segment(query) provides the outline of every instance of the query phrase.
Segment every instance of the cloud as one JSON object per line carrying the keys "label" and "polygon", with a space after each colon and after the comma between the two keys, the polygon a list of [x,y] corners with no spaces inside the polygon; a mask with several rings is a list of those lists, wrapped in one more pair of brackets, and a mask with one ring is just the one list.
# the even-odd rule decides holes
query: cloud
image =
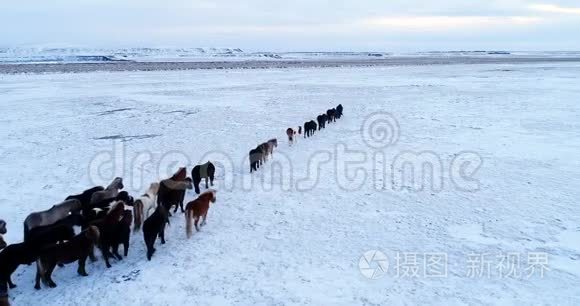
{"label": "cloud", "polygon": [[360,23],[372,27],[386,27],[396,29],[419,30],[423,31],[434,30],[446,30],[472,28],[481,28],[495,26],[505,26],[526,25],[535,24],[544,20],[539,17],[517,16],[417,16],[399,17],[396,16],[392,17],[384,17],[364,19]]}
{"label": "cloud", "polygon": [[548,13],[570,14],[576,14],[580,15],[580,6],[579,8],[571,7],[564,7],[552,4],[534,4],[529,6],[530,9],[536,11]]}
{"label": "cloud", "polygon": [[580,26],[578,0],[445,0],[435,1],[413,0],[299,0],[287,1],[253,0],[242,1],[226,0],[120,0],[0,0],[0,28],[11,29],[0,34],[0,46],[47,44],[124,47],[139,46],[232,46],[255,50],[338,49],[342,50],[387,49],[466,49],[470,48],[489,49],[580,49],[580,41],[572,39]]}

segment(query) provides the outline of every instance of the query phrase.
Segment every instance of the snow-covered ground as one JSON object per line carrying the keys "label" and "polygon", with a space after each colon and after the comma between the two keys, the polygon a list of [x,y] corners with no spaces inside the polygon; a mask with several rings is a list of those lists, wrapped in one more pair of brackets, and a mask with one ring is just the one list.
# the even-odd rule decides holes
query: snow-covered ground
{"label": "snow-covered ground", "polygon": [[[34,267],[20,267],[13,277],[19,287],[9,292],[14,305],[79,305],[306,305],[384,305],[417,304],[464,305],[482,304],[525,305],[533,304],[580,305],[580,205],[580,182],[579,63],[518,65],[452,65],[356,68],[233,70],[199,70],[164,72],[112,72],[29,75],[0,75],[0,217],[8,222],[7,242],[21,241],[22,222],[28,213],[47,208],[68,196],[97,184],[105,186],[114,175],[123,175],[128,190],[137,197],[149,183],[166,177],[182,164],[192,165],[208,158],[218,163],[218,201],[209,211],[208,225],[187,240],[182,213],[172,217],[165,246],[160,246],[151,263],[146,260],[141,233],[134,234],[128,258],[106,270],[102,260],[88,265],[89,278],[77,276],[75,264],[55,270],[56,289],[33,290]],[[283,132],[342,102],[345,116],[314,136],[289,147]],[[275,136],[280,141],[273,160],[254,175],[244,163],[249,149]],[[435,170],[424,187],[405,178],[410,174],[404,162],[424,162]],[[375,255],[368,268],[365,255]],[[189,191],[187,201],[196,196]]]}
{"label": "snow-covered ground", "polygon": [[414,52],[398,52],[376,51],[370,50],[366,52],[289,52],[254,51],[243,50],[239,48],[179,48],[163,47],[141,48],[94,48],[72,47],[38,47],[0,48],[0,64],[43,63],[93,63],[123,61],[150,62],[202,62],[225,61],[229,62],[236,61],[267,61],[290,60],[305,61],[360,60],[367,60],[391,58],[458,58],[465,57],[488,58],[576,58],[580,55],[579,51],[503,51],[499,50],[477,51],[436,51]]}

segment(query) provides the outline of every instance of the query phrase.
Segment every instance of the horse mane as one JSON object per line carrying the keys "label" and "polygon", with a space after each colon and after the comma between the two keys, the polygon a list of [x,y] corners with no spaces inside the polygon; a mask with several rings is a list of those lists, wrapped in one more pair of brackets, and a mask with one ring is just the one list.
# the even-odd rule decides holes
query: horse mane
{"label": "horse mane", "polygon": [[185,179],[187,175],[186,167],[181,167],[171,178],[172,180],[181,181]]}
{"label": "horse mane", "polygon": [[132,211],[128,210],[124,210],[122,216],[121,222],[127,226],[130,227],[133,218],[133,214]]}
{"label": "horse mane", "polygon": [[207,194],[211,194],[209,193],[214,194],[217,192],[215,189],[210,189],[212,188],[208,189],[202,193],[202,195]]}
{"label": "horse mane", "polygon": [[111,208],[108,212],[106,218],[110,222],[112,218],[115,221],[119,221],[124,211],[124,206],[125,206],[123,201],[118,201],[113,204]]}
{"label": "horse mane", "polygon": [[153,182],[155,183],[151,183],[149,188],[145,194],[143,195],[146,196],[152,196],[148,193],[150,193],[154,196],[159,193],[158,192],[160,187],[160,183],[158,182]]}
{"label": "horse mane", "polygon": [[[122,185],[122,178],[120,177],[116,177],[106,188],[106,190],[109,190],[116,187],[120,185]],[[119,189],[122,189],[122,187],[119,187]]]}
{"label": "horse mane", "polygon": [[83,232],[85,232],[85,236],[90,240],[94,242],[96,242],[99,240],[100,236],[100,232],[97,226],[91,225]]}
{"label": "horse mane", "polygon": [[199,196],[199,199],[204,199],[209,198],[209,200],[211,200],[216,197],[215,196],[217,191],[213,189],[209,189],[205,191]]}
{"label": "horse mane", "polygon": [[71,212],[72,211],[80,210],[82,208],[82,204],[80,200],[75,198],[71,199],[69,199],[57,204],[52,206],[51,209],[56,208],[65,207],[70,208]]}
{"label": "horse mane", "polygon": [[168,212],[163,205],[157,205],[157,206],[156,210],[158,211],[160,216],[161,216],[162,220],[168,224],[169,224],[169,219]]}

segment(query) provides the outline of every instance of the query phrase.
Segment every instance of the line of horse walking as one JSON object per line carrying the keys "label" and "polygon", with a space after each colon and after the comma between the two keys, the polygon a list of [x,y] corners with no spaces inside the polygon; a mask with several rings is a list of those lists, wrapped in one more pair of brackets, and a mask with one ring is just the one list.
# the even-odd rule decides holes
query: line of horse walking
{"label": "line of horse walking", "polygon": [[[128,255],[132,233],[142,231],[146,249],[146,258],[150,261],[156,251],[155,242],[159,238],[161,244],[165,244],[165,226],[170,223],[171,209],[175,215],[179,208],[185,217],[186,238],[191,238],[194,226],[196,231],[206,224],[207,215],[211,203],[215,203],[217,190],[213,189],[216,167],[210,161],[192,168],[191,177],[187,177],[187,170],[184,166],[169,178],[151,184],[144,194],[134,198],[125,191],[122,178],[117,177],[106,187],[96,186],[65,198],[63,202],[53,206],[50,209],[29,214],[23,222],[23,242],[8,245],[3,238],[7,231],[6,221],[0,220],[0,306],[9,305],[8,290],[17,287],[10,278],[20,265],[30,265],[36,262],[35,289],[41,289],[41,282],[52,289],[57,286],[52,277],[54,269],[58,266],[78,262],[77,273],[82,276],[88,276],[86,269],[87,257],[93,262],[97,261],[94,251],[95,246],[99,249],[107,268],[111,267],[110,259],[121,260]],[[342,117],[343,107],[339,104],[336,108],[330,109],[317,117],[318,126],[314,120],[304,123],[304,137],[311,137],[318,130],[325,128],[326,124],[333,122]],[[250,151],[250,172],[256,171],[273,153],[278,144],[277,139],[273,138],[259,145]],[[291,146],[302,133],[302,127],[300,125],[297,131],[289,127],[286,132]],[[193,189],[200,196],[184,205],[186,191]],[[199,185],[205,179],[205,191],[201,193]],[[75,234],[75,226],[81,228],[80,233]],[[123,255],[119,254],[119,249],[122,245]]]}
{"label": "line of horse walking", "polygon": [[[249,151],[250,173],[257,170],[267,161],[269,156],[272,156],[274,148],[278,146],[277,138],[274,138],[260,144],[255,148]],[[304,138],[313,136],[317,129],[320,130],[326,127],[326,123],[331,123],[342,117],[343,111],[343,107],[340,103],[337,107],[328,110],[324,113],[317,116],[317,120],[318,124],[313,120],[304,123]],[[302,135],[302,126],[299,126],[297,130],[289,127],[286,132],[290,146],[297,141],[297,135]]]}
{"label": "line of horse walking", "polygon": [[[317,130],[319,131],[325,128],[327,123],[332,123],[341,118],[343,114],[343,107],[340,103],[336,108],[329,109],[324,113],[318,115],[316,119],[318,121],[311,120],[304,123],[304,138],[310,137],[314,135]],[[290,145],[296,142],[298,137],[297,134],[300,135],[302,134],[302,126],[299,126],[297,131],[292,128],[287,128],[286,133]]]}

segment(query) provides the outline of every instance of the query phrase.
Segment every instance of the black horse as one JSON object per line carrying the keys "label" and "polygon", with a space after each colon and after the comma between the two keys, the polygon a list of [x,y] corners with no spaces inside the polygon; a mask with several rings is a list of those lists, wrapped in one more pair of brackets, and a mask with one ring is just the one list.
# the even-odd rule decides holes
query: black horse
{"label": "black horse", "polygon": [[342,104],[339,104],[336,108],[336,118],[340,119],[342,116],[343,112],[343,108]]}
{"label": "black horse", "polygon": [[81,193],[82,194],[72,195],[68,196],[65,200],[74,199],[76,199],[80,201],[82,205],[82,207],[88,206],[90,203],[92,195],[96,192],[105,190],[104,189],[104,187],[100,186],[96,186],[94,187],[86,190]]}
{"label": "black horse", "polygon": [[71,239],[75,236],[75,233],[72,225],[67,224],[60,221],[53,225],[37,227],[30,230],[28,237],[27,243],[32,247],[38,250],[40,250],[45,247],[54,244],[58,242],[62,243]]}
{"label": "black horse", "polygon": [[8,289],[7,282],[5,281],[1,281],[0,279],[0,306],[10,306],[8,294]]}
{"label": "black horse", "polygon": [[250,173],[254,171],[257,171],[260,166],[260,163],[262,159],[263,153],[262,149],[259,147],[256,148],[249,151],[250,171]]}
{"label": "black horse", "polygon": [[[113,255],[110,251],[117,239],[117,232],[119,227],[120,221],[123,216],[125,206],[123,202],[117,202],[113,208],[106,214],[104,218],[91,222],[90,225],[97,227],[99,231],[99,239],[98,244],[104,259],[107,268],[111,267],[109,260],[110,256],[119,260],[119,257]],[[93,248],[91,248],[89,255],[92,261],[94,259]]]}
{"label": "black horse", "polygon": [[318,126],[318,130],[324,129],[327,121],[327,116],[326,114],[322,114],[318,116],[317,115]]}
{"label": "black horse", "polygon": [[169,224],[168,212],[163,205],[157,205],[155,212],[148,218],[144,221],[143,225],[143,229],[144,239],[146,244],[147,250],[147,259],[151,260],[152,256],[155,252],[154,244],[157,237],[160,237],[161,241],[161,244],[165,244],[165,240],[164,233],[166,224]]}
{"label": "black horse", "polygon": [[334,108],[327,110],[326,114],[327,116],[327,121],[328,123],[335,122],[336,120],[336,109]]}
{"label": "black horse", "polygon": [[4,240],[2,236],[3,235],[7,233],[6,224],[7,223],[3,220],[0,220],[0,250],[6,247],[7,245],[7,244]]}
{"label": "black horse", "polygon": [[124,250],[124,257],[128,256],[129,244],[130,244],[131,224],[133,217],[131,210],[126,210],[123,212],[123,216],[121,220],[117,225],[113,242],[111,246],[112,250],[112,254],[121,261],[122,257],[118,252],[119,245],[123,244]]}
{"label": "black horse", "polygon": [[313,136],[315,132],[317,129],[317,125],[315,121],[311,120],[311,121],[305,123],[304,126],[304,138]]}
{"label": "black horse", "polygon": [[16,286],[11,280],[11,276],[16,269],[17,269],[19,265],[29,265],[36,261],[38,257],[38,251],[30,245],[26,243],[18,243],[9,245],[4,249],[0,253],[0,283],[7,283],[11,288],[15,288]]}
{"label": "black horse", "polygon": [[210,182],[211,186],[213,186],[214,177],[215,173],[215,167],[209,160],[207,163],[200,165],[196,165],[192,170],[192,176],[194,188],[196,193],[200,194],[199,186],[201,179],[205,178],[206,189],[209,188],[208,183],[208,177]]}
{"label": "black horse", "polygon": [[82,210],[82,214],[85,220],[86,225],[90,222],[104,218],[111,207],[111,203],[112,204],[118,201],[122,201],[129,206],[133,206],[134,199],[125,191],[120,191],[117,196],[104,199],[98,202],[90,204],[83,206]]}

